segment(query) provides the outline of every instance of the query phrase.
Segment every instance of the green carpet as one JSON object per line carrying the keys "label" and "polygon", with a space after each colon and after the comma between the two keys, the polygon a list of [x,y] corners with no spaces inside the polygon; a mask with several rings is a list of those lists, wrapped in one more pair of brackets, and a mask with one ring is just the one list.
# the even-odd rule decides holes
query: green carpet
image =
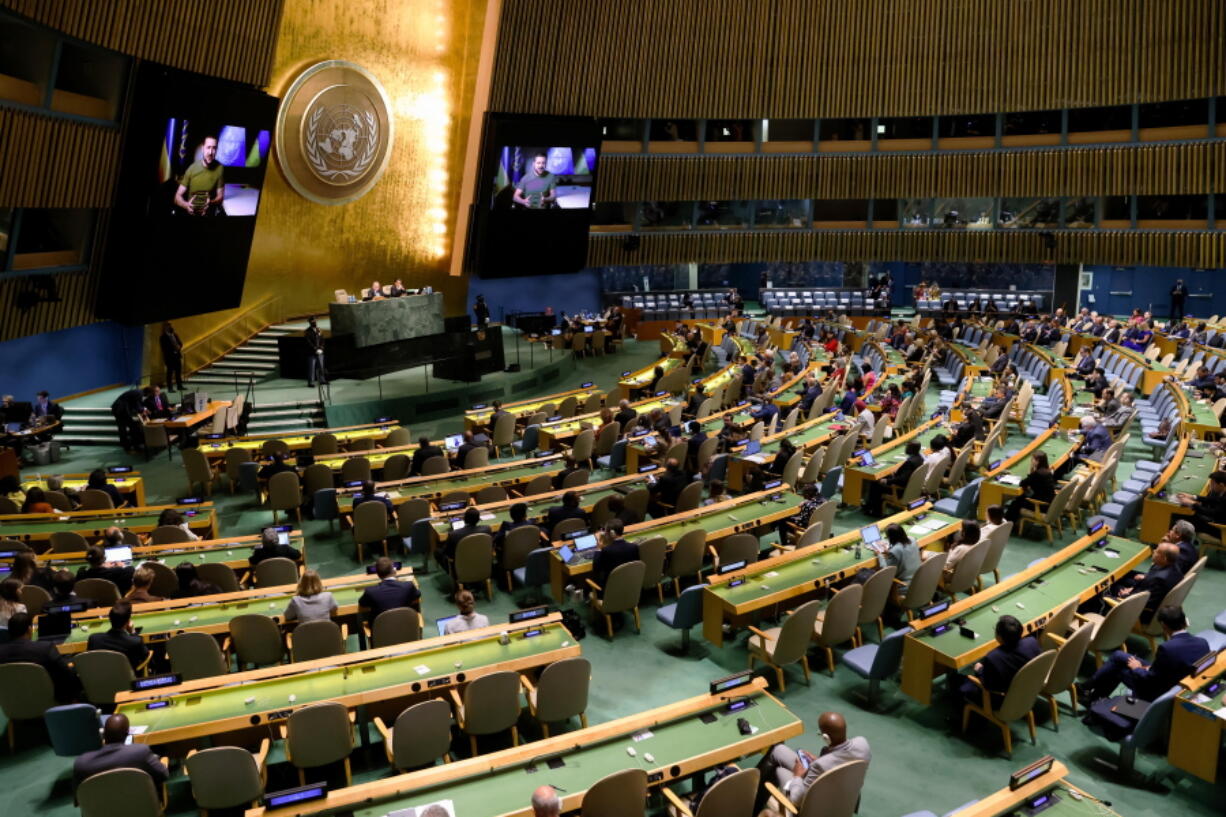
{"label": "green carpet", "polygon": [[[805,721],[808,732],[794,743],[816,753],[822,744],[813,727],[820,712],[834,708],[846,714],[851,732],[868,738],[874,754],[859,814],[869,817],[893,817],[924,808],[940,814],[1005,786],[1010,772],[1049,752],[1070,766],[1072,781],[1110,802],[1121,815],[1220,815],[1223,789],[1177,773],[1155,785],[1127,785],[1099,768],[1093,758],[1113,756],[1113,747],[1066,713],[1057,733],[1042,710],[1037,746],[1030,746],[1023,726],[1015,727],[1015,753],[1012,761],[1003,757],[998,730],[978,720],[965,737],[951,724],[959,708],[939,696],[931,708],[917,705],[886,683],[881,712],[868,712],[860,697],[867,687],[855,674],[840,666],[832,677],[815,670],[812,687],[805,686],[799,668],[788,669],[788,691],[780,697]],[[679,635],[656,621],[654,600],[642,607],[643,632],[636,635],[630,627],[611,642],[589,633],[581,648],[594,667],[588,717],[595,724],[705,692],[708,680],[747,666],[744,635],[713,649],[695,629],[691,655],[680,659],[665,652],[679,643]],[[75,815],[68,775],[72,759],[53,756],[37,724],[20,727],[18,752],[0,759],[0,785],[7,793],[10,814]],[[65,472],[133,461],[149,480],[149,502],[167,501],[185,490],[179,458],[169,463],[164,455],[146,463],[112,449],[77,447],[56,469]],[[328,577],[357,571],[348,534],[330,533],[326,523],[305,522],[311,564]],[[594,380],[605,388],[613,387],[621,370],[641,367],[658,355],[657,343],[628,344],[621,355],[577,361],[572,380]],[[1220,563],[1207,569],[1187,604],[1193,631],[1211,627],[1213,616],[1226,606],[1226,576]],[[272,517],[246,496],[231,496],[223,490],[217,499],[225,533],[251,534]],[[1008,574],[1051,552],[1049,544],[1015,536],[1003,556],[1002,571]],[[382,748],[376,743],[369,752],[357,749],[352,757],[358,782],[388,775]],[[436,570],[423,580],[424,613],[429,620],[452,613]],[[173,770],[169,814],[195,814],[189,783],[180,769]],[[269,790],[298,785],[278,746],[271,757]],[[493,602],[478,605],[495,621],[515,608],[511,595],[498,591]],[[1136,441],[1128,446],[1119,478],[1122,483],[1136,460],[1148,456],[1150,450]],[[413,425],[413,430],[436,437],[457,427],[453,420]],[[840,511],[835,531],[849,530],[867,522],[857,511]],[[1139,761],[1142,772],[1171,772],[1163,757],[1150,755]],[[520,732],[529,740],[541,735],[525,715]],[[297,387],[275,383],[261,392],[274,396]],[[341,403],[349,387],[342,383],[333,386],[333,399]],[[1020,448],[1027,440],[1015,431],[1005,450]],[[525,783],[525,803],[533,786]],[[466,753],[466,739],[455,744]]]}

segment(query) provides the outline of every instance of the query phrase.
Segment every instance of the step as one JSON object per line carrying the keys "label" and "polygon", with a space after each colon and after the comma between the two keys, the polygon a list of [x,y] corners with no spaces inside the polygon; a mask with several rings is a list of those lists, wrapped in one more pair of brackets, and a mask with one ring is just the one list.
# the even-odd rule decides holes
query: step
{"label": "step", "polygon": [[269,337],[255,336],[247,341],[244,345],[249,346],[256,346],[263,348],[275,350],[279,345],[277,341],[277,337]]}
{"label": "step", "polygon": [[228,361],[237,359],[264,362],[270,362],[275,365],[279,360],[279,355],[274,352],[270,353],[257,349],[253,350],[244,347],[233,351],[222,358],[222,361]]}
{"label": "step", "polygon": [[265,402],[260,404],[262,409],[278,408],[307,407],[318,408],[322,409],[322,404],[317,400],[304,400],[302,401],[274,402]]}

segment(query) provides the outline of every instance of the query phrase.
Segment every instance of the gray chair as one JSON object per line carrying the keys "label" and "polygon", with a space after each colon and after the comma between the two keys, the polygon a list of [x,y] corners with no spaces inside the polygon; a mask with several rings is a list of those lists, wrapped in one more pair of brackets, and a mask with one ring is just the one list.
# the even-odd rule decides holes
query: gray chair
{"label": "gray chair", "polygon": [[604,589],[590,578],[585,581],[593,591],[591,603],[594,614],[603,616],[610,641],[614,634],[612,617],[614,613],[632,612],[637,632],[641,632],[641,624],[639,612],[639,602],[646,569],[644,562],[636,560],[619,565],[610,573]]}
{"label": "gray chair", "polygon": [[91,704],[78,703],[51,707],[43,715],[54,753],[58,756],[65,757],[74,757],[101,747],[101,736],[99,728],[99,710]]}
{"label": "gray chair", "polygon": [[400,771],[411,770],[434,765],[440,757],[448,764],[451,760],[450,750],[451,736],[451,710],[446,701],[439,699],[430,699],[406,708],[396,719],[390,729],[379,716],[374,718],[375,725],[382,736],[387,760],[394,770]]}
{"label": "gray chair", "polygon": [[[858,806],[868,766],[866,761],[858,760],[845,763],[828,770],[817,777],[805,792],[800,802],[795,808],[796,817],[852,817]],[[773,782],[768,780],[765,785],[776,801],[791,803]]]}
{"label": "gray chair", "polygon": [[680,653],[688,653],[691,644],[690,629],[702,622],[703,608],[703,589],[709,585],[701,583],[683,590],[675,603],[659,607],[656,613],[657,619],[672,629],[682,631]]}
{"label": "gray chair", "polygon": [[566,722],[577,717],[585,729],[588,725],[585,712],[588,702],[589,687],[592,673],[591,664],[587,659],[576,657],[558,661],[545,667],[541,672],[535,685],[526,678],[521,676],[521,683],[524,688],[529,710],[539,723],[545,738],[550,736],[549,724]]}
{"label": "gray chair", "polygon": [[81,782],[75,795],[80,806],[82,817],[159,817],[164,813],[166,805],[165,786],[159,792],[150,775],[144,770],[120,768],[93,775]]}
{"label": "gray chair", "polygon": [[101,607],[110,607],[121,598],[118,588],[115,583],[107,579],[95,578],[79,579],[73,587],[73,592],[81,598],[94,600]]}
{"label": "gray chair", "polygon": [[156,528],[150,533],[149,544],[154,545],[186,543],[192,541],[192,537],[182,528],[176,525],[164,525]]}
{"label": "gray chair", "polygon": [[284,657],[284,646],[280,629],[277,624],[271,617],[261,614],[244,614],[231,619],[229,623],[229,636],[226,641],[226,646],[232,646],[240,670],[247,664],[257,666],[280,664]]}
{"label": "gray chair", "polygon": [[298,624],[288,638],[290,645],[291,661],[295,663],[344,654],[347,629],[330,620],[315,620]]}
{"label": "gray chair", "polygon": [[1001,731],[1006,753],[1012,757],[1012,733],[1009,725],[1011,721],[1026,718],[1032,744],[1036,742],[1036,734],[1033,707],[1048,677],[1057,657],[1057,650],[1046,650],[1026,663],[1013,678],[999,705],[994,704],[991,694],[975,674],[966,676],[971,682],[976,684],[982,694],[980,703],[968,702],[963,705],[962,732],[966,731],[972,713],[978,714],[998,727]]}
{"label": "gray chair", "polygon": [[267,777],[267,756],[271,741],[264,737],[257,752],[253,753],[244,748],[233,746],[222,746],[189,752],[184,762],[184,769],[190,780],[193,798],[198,808],[205,814],[210,810],[222,810],[256,806],[263,795]]}
{"label": "gray chair", "polygon": [[4,713],[7,720],[7,733],[10,752],[15,748],[15,725],[17,721],[41,719],[48,710],[56,705],[52,681],[46,669],[36,664],[23,662],[0,665],[0,708]]}
{"label": "gray chair", "polygon": [[690,802],[681,798],[665,785],[661,790],[671,806],[670,812],[677,817],[747,817],[752,814],[758,789],[760,774],[757,768],[746,768],[720,779],[704,792],[697,809],[693,810]]}
{"label": "gray chair", "polygon": [[516,671],[502,670],[476,678],[464,688],[463,696],[453,687],[450,692],[458,726],[469,735],[471,750],[474,757],[478,755],[478,736],[510,731],[512,735],[512,745],[517,747],[519,738],[517,723],[520,712],[520,676]]}
{"label": "gray chair", "polygon": [[668,548],[667,538],[661,536],[651,536],[638,543],[639,551],[639,560],[644,562],[645,567],[642,590],[646,591],[655,590],[660,604],[663,604],[663,590],[662,583]]}
{"label": "gray chair", "polygon": [[298,566],[295,561],[286,557],[275,557],[261,560],[255,567],[254,574],[255,586],[261,588],[282,586],[296,584],[299,578],[298,571]]}
{"label": "gray chair", "polygon": [[901,664],[903,648],[905,644],[905,636],[913,630],[910,626],[904,626],[881,640],[880,644],[864,644],[843,654],[843,665],[869,681],[867,700],[871,708],[875,704],[879,691],[881,681],[892,678],[897,674]]}
{"label": "gray chair", "polygon": [[761,661],[774,668],[780,692],[787,691],[783,668],[798,662],[802,665],[807,685],[810,680],[810,669],[808,665],[806,654],[813,635],[814,623],[821,606],[820,601],[811,601],[802,605],[784,620],[781,626],[764,631],[752,626],[748,628],[752,635],[748,643],[749,657],[749,668],[753,669],[756,661]]}
{"label": "gray chair", "polygon": [[599,780],[588,789],[583,798],[580,817],[642,817],[645,813],[648,780],[646,770],[639,768],[632,768],[612,773]]}
{"label": "gray chair", "polygon": [[453,563],[454,579],[457,585],[473,584],[480,583],[485,587],[487,600],[492,600],[493,596],[492,572],[493,568],[493,547],[491,535],[484,533],[476,533],[466,536],[457,544]]}
{"label": "gray chair", "polygon": [[1078,673],[1086,655],[1093,632],[1091,624],[1083,624],[1066,639],[1054,634],[1048,634],[1046,638],[1059,644],[1056,659],[1040,693],[1049,703],[1053,726],[1058,732],[1059,718],[1059,709],[1056,698],[1059,693],[1067,691],[1070,696],[1070,704],[1074,717],[1078,712],[1077,705],[1078,701],[1076,683]]}
{"label": "gray chair", "polygon": [[863,585],[863,588],[855,633],[857,646],[864,644],[862,626],[872,623],[876,623],[880,643],[884,638],[884,624],[883,620],[884,610],[888,602],[897,568],[891,565],[876,570]]}
{"label": "gray chair", "polygon": [[88,544],[84,537],[74,531],[53,531],[50,535],[50,553],[85,553],[88,548]]}
{"label": "gray chair", "polygon": [[230,668],[215,638],[208,633],[188,631],[174,636],[166,643],[166,651],[171,664],[172,671],[186,681],[216,676],[228,673]]}
{"label": "gray chair", "polygon": [[694,576],[699,583],[703,581],[702,570],[706,538],[706,530],[701,527],[695,527],[681,536],[671,552],[664,575],[672,581],[675,596],[680,596],[680,578]]}
{"label": "gray chair", "polygon": [[319,767],[343,761],[346,787],[352,784],[350,757],[353,747],[353,715],[340,703],[329,701],[303,707],[293,712],[282,727],[282,736],[285,741],[286,759],[298,769],[300,785],[306,785],[306,769]]}
{"label": "gray chair", "polygon": [[419,640],[422,635],[422,626],[421,615],[414,609],[405,607],[386,610],[379,614],[371,624],[371,648],[377,648]]}
{"label": "gray chair", "polygon": [[387,555],[388,516],[386,507],[382,502],[370,501],[361,504],[354,508],[352,516],[353,521],[352,534],[359,562],[364,562],[364,550],[366,545],[377,544],[382,547],[385,555]]}
{"label": "gray chair", "polygon": [[833,677],[835,666],[833,647],[850,641],[854,641],[858,627],[857,623],[863,591],[863,585],[854,583],[837,591],[826,606],[816,616],[813,633],[815,644],[825,652],[828,669]]}
{"label": "gray chair", "polygon": [[276,525],[278,511],[293,512],[300,523],[301,515],[302,494],[298,475],[293,472],[285,471],[273,475],[268,481],[268,488],[269,504],[273,512],[273,521]]}
{"label": "gray chair", "polygon": [[[130,690],[135,675],[131,663],[123,653],[109,650],[89,650],[76,656],[73,662],[73,666],[82,684],[86,698],[90,703],[100,707],[109,706],[115,704],[115,693]],[[145,660],[142,669],[150,661],[151,653]]]}
{"label": "gray chair", "polygon": [[402,480],[408,477],[411,465],[411,460],[407,455],[398,453],[387,458],[382,467],[381,480],[387,482]]}
{"label": "gray chair", "polygon": [[[196,566],[198,578],[202,581],[215,585],[224,593],[240,592],[241,588],[236,574],[233,568],[224,563],[201,563]],[[171,596],[177,591],[177,580],[170,569],[159,565],[169,572],[172,579],[175,579],[175,586],[165,594],[157,592],[157,579],[155,578],[154,592],[158,595]]]}

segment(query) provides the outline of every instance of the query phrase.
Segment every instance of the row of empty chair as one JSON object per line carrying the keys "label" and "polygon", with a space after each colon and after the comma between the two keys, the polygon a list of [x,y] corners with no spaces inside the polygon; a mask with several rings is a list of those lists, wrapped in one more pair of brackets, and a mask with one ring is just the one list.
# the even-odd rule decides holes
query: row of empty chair
{"label": "row of empty chair", "polygon": [[[621,302],[623,308],[631,308],[641,310],[641,321],[664,321],[698,319],[710,319],[724,316],[731,312],[731,306],[727,300],[727,290],[700,290],[698,291],[671,291],[659,293],[646,293],[623,296]],[[690,302],[687,306],[684,299],[688,295]]]}
{"label": "row of empty chair", "polygon": [[1005,312],[1021,311],[1038,313],[1044,309],[1046,293],[1030,291],[959,289],[960,290],[941,291],[936,298],[927,297],[916,300],[916,309],[920,312],[936,312],[943,311],[947,302],[954,301],[958,311],[974,310],[983,311],[989,301],[995,304],[998,311]]}
{"label": "row of empty chair", "polygon": [[888,305],[879,305],[861,289],[836,289],[832,288],[810,289],[798,289],[792,288],[780,289],[768,288],[760,291],[759,296],[760,302],[768,313],[777,316],[804,316],[829,311],[842,312],[852,314],[888,314]]}

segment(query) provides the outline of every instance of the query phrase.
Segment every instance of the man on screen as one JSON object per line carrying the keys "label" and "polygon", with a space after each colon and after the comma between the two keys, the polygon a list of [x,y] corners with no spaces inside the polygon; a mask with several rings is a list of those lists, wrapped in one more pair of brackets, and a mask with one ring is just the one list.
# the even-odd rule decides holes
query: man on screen
{"label": "man on screen", "polygon": [[531,209],[545,209],[554,205],[557,200],[556,190],[558,183],[558,177],[547,170],[547,154],[539,151],[534,157],[532,167],[517,184],[512,199],[518,204]]}
{"label": "man on screen", "polygon": [[210,135],[203,139],[200,150],[201,158],[188,167],[182,177],[174,197],[175,205],[192,215],[200,216],[225,214],[222,205],[224,194],[223,166],[217,159],[218,137]]}

